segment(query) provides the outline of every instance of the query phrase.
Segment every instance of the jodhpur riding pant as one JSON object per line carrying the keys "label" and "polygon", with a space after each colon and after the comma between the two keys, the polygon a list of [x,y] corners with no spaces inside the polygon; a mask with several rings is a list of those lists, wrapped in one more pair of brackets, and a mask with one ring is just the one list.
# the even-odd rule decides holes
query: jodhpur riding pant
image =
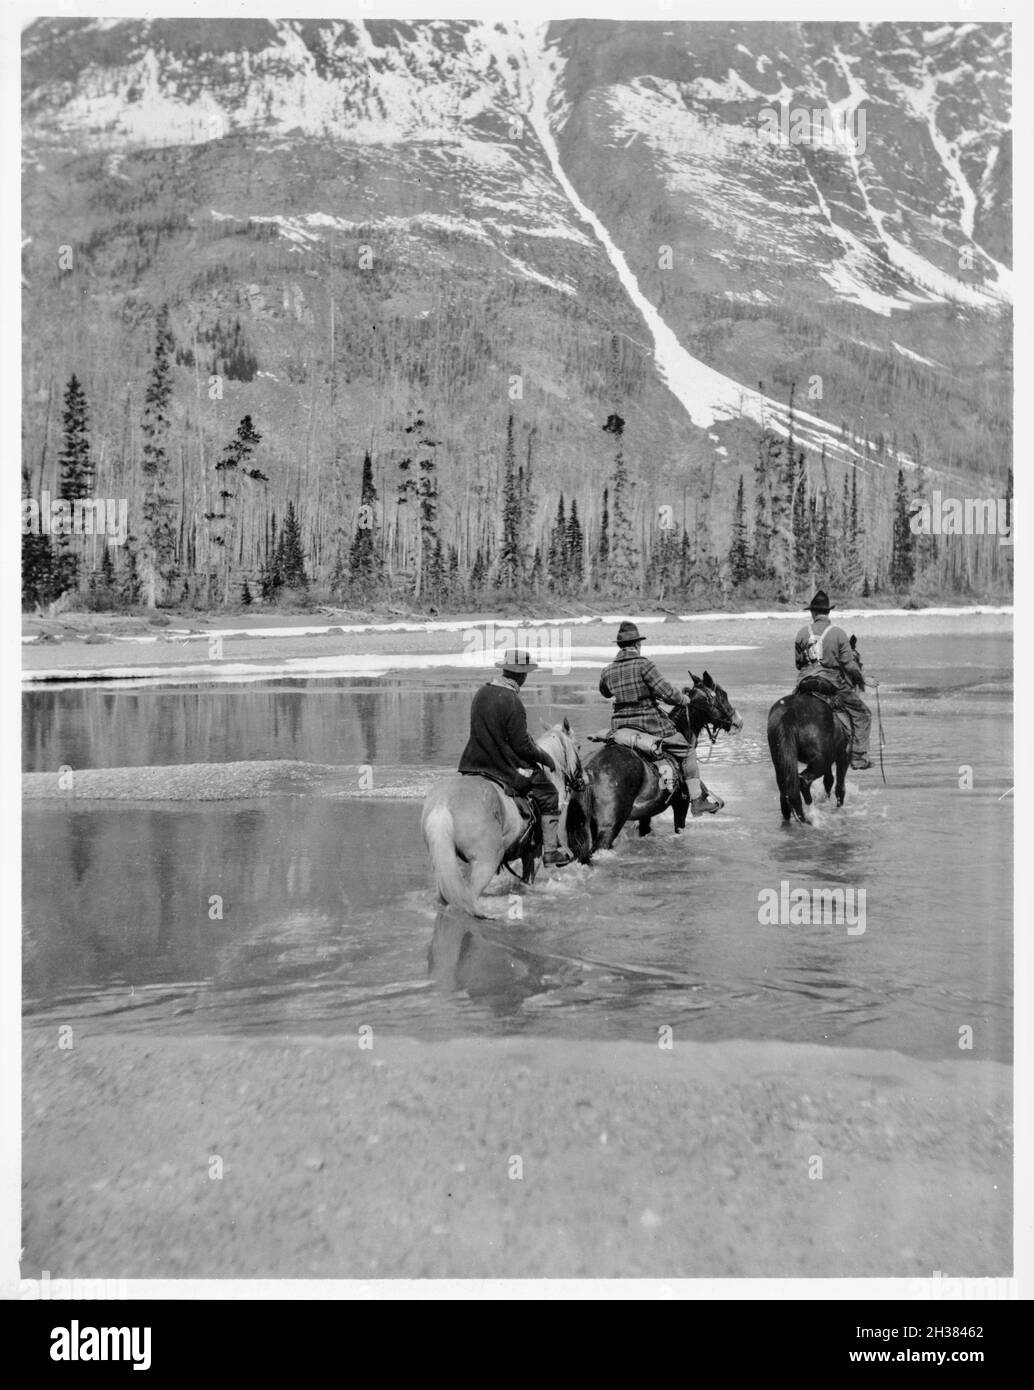
{"label": "jodhpur riding pant", "polygon": [[858,755],[868,754],[872,715],[867,705],[855,689],[838,691],[843,705],[850,715],[853,726],[853,754]]}

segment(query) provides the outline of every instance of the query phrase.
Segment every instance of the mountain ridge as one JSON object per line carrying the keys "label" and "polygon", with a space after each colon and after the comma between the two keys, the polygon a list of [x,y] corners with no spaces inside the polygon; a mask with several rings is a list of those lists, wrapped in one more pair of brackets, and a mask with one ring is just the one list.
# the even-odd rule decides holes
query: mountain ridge
{"label": "mountain ridge", "polygon": [[[366,446],[379,453],[381,503],[392,488],[393,447],[403,420],[436,402],[444,524],[463,564],[498,537],[490,503],[501,487],[502,430],[511,413],[533,474],[540,545],[559,489],[586,499],[586,531],[599,524],[609,461],[601,458],[599,427],[620,401],[639,537],[649,544],[657,507],[681,503],[682,526],[705,532],[717,559],[727,543],[737,476],[752,472],[760,429],[805,445],[810,467],[860,470],[880,516],[869,568],[878,569],[890,519],[888,475],[902,462],[913,475],[1002,485],[1008,443],[1008,140],[1006,26],[773,26],[565,21],[540,28],[477,21],[38,21],[24,35],[28,470],[32,483],[54,478],[53,413],[65,366],[117,352],[142,367],[156,304],[169,298],[181,358],[174,412],[185,441],[183,513],[191,513],[196,563],[212,559],[203,525],[216,443],[247,407],[285,467],[272,486],[274,511],[296,496],[315,563],[327,568],[358,507],[357,462]],[[748,121],[761,99],[860,104],[878,112],[908,77],[919,95],[872,153],[766,147]],[[104,374],[88,393],[111,481],[132,474],[139,398]],[[258,367],[251,380],[224,383],[232,410],[210,410],[195,360],[199,335],[231,331],[233,318]],[[50,273],[40,230],[57,221],[80,252],[80,282]],[[253,568],[265,538],[256,526],[241,536],[243,568]],[[932,110],[950,62],[972,74]],[[949,268],[963,246],[973,248],[969,280]],[[991,108],[982,122],[962,109],[975,91]],[[352,271],[364,245],[372,261],[366,283]],[[901,172],[921,148],[923,180]]]}

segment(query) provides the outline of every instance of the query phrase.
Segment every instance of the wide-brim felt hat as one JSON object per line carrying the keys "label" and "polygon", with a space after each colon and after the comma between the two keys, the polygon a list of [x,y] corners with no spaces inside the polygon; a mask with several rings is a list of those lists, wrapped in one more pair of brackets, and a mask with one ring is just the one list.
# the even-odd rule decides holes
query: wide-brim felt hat
{"label": "wide-brim felt hat", "polygon": [[619,627],[616,639],[618,646],[630,645],[644,640],[636,625],[629,621],[623,621]]}
{"label": "wide-brim felt hat", "polygon": [[538,669],[538,664],[531,659],[531,655],[527,650],[509,649],[504,653],[503,660],[495,663],[496,667],[505,672],[516,674],[527,673]]}
{"label": "wide-brim felt hat", "polygon": [[820,589],[815,594],[807,607],[810,612],[829,613],[834,606],[830,601],[827,594]]}

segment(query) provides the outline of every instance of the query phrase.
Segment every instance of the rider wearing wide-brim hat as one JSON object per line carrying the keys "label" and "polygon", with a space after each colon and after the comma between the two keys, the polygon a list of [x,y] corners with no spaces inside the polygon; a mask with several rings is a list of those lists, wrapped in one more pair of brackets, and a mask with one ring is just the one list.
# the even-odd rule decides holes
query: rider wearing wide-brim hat
{"label": "rider wearing wide-brim hat", "polygon": [[852,756],[851,767],[857,771],[871,768],[868,752],[872,712],[857,692],[866,688],[860,661],[843,628],[832,623],[829,614],[834,606],[825,591],[819,589],[808,605],[812,621],[800,628],[795,637],[795,662],[798,673],[798,683],[807,676],[821,676],[836,688],[840,701],[851,717],[853,728]]}
{"label": "rider wearing wide-brim hat", "polygon": [[[519,693],[529,673],[539,668],[527,650],[509,649],[495,665],[501,674],[484,685],[476,692],[471,705],[469,739],[461,757],[458,770],[461,774],[485,776],[527,797],[534,802],[541,816],[543,835],[543,863],[562,865],[571,862],[571,854],[559,845],[559,800],[556,787],[541,769],[557,770],[551,755],[532,740],[528,732],[526,712]],[[529,778],[520,769],[534,767],[534,774]]]}
{"label": "rider wearing wide-brim hat", "polygon": [[689,696],[668,682],[652,661],[642,655],[640,648],[644,639],[633,622],[626,620],[620,624],[617,635],[618,655],[603,671],[599,684],[600,694],[614,701],[611,723],[612,731],[626,726],[663,738],[665,748],[678,758],[690,794],[692,814],[715,813],[720,809],[720,803],[703,790],[695,749],[657,705],[658,700],[674,706],[690,705]]}

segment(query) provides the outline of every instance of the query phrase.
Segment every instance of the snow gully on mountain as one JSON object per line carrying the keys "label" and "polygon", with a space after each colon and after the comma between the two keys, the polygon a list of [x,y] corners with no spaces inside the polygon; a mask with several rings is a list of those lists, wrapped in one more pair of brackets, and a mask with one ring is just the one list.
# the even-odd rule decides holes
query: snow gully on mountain
{"label": "snow gully on mountain", "polygon": [[[525,29],[513,24],[504,37],[496,27],[487,25],[480,36],[505,74],[517,66],[515,97],[525,106],[527,120],[544,151],[554,177],[580,219],[591,228],[652,335],[655,364],[660,375],[696,427],[707,429],[721,421],[745,417],[784,437],[790,432],[788,407],[738,383],[692,356],[643,292],[627,260],[598,216],[585,204],[565,172],[550,121],[550,106],[562,68],[562,59],[546,45],[547,24]],[[853,466],[862,455],[827,422],[798,409],[794,414],[794,433],[802,444],[842,458]]]}

